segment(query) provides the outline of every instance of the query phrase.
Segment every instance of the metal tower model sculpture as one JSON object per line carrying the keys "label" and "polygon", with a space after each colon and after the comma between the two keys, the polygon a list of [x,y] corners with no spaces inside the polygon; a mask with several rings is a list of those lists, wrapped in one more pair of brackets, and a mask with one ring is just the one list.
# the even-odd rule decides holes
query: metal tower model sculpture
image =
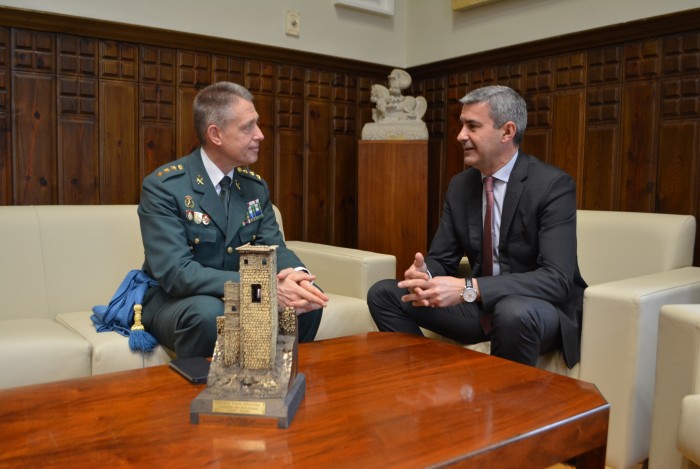
{"label": "metal tower model sculpture", "polygon": [[200,415],[252,418],[258,417],[277,418],[279,428],[287,428],[305,394],[305,376],[297,373],[298,340],[296,315],[293,307],[279,311],[277,301],[277,246],[244,245],[236,249],[240,255],[240,283],[228,282],[224,285],[224,316],[217,318],[218,334],[206,388],[191,404],[191,421],[198,424]]}

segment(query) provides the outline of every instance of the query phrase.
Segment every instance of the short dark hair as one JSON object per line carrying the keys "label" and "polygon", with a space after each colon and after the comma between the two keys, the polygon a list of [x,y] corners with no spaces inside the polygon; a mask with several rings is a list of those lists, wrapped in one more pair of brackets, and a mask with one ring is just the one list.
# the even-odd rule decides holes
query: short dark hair
{"label": "short dark hair", "polygon": [[222,127],[225,126],[232,117],[229,107],[240,98],[249,101],[253,101],[253,96],[251,92],[244,87],[235,83],[222,81],[208,86],[201,90],[196,96],[193,104],[194,126],[199,140],[202,145],[206,143],[206,134],[208,126],[212,124]]}
{"label": "short dark hair", "polygon": [[527,107],[524,99],[515,91],[511,88],[504,86],[497,85],[479,88],[471,91],[464,96],[460,101],[463,104],[475,104],[485,102],[489,104],[491,109],[490,116],[494,123],[495,128],[499,128],[509,121],[514,121],[516,128],[516,133],[513,140],[516,146],[520,146],[527,124]]}

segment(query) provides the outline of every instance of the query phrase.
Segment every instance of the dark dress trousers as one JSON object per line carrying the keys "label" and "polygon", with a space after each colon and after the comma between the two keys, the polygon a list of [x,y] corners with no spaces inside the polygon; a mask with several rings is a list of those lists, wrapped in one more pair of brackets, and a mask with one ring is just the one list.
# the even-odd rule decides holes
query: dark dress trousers
{"label": "dark dress trousers", "polygon": [[[217,182],[210,181],[198,149],[189,155],[157,169],[144,180],[140,203],[138,209],[145,252],[144,271],[157,280],[159,285],[148,290],[144,299],[143,312],[143,324],[162,344],[174,350],[179,357],[196,356],[211,356],[216,338],[216,317],[223,314],[223,289],[225,281],[239,282],[239,256],[236,248],[245,244],[278,245],[277,260],[278,271],[288,268],[304,267],[297,256],[286,247],[274,215],[267,184],[259,175],[240,167],[234,171],[228,210],[224,206],[215,189]],[[299,335],[301,341],[312,341],[320,323],[322,309],[299,315]]]}

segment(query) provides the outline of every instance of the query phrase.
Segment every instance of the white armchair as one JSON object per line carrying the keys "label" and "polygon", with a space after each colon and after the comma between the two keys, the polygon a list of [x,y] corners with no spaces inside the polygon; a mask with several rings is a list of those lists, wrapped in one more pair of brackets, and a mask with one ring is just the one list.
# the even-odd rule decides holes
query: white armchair
{"label": "white armchair", "polygon": [[656,387],[653,404],[652,429],[649,465],[650,469],[681,469],[697,468],[700,463],[700,304],[675,304],[663,306],[660,311],[658,344],[656,362]]}
{"label": "white armchair", "polygon": [[[606,465],[618,469],[626,469],[634,466],[648,457],[651,434],[651,410],[653,397],[659,307],[671,303],[700,303],[700,268],[692,267],[696,222],[694,216],[647,213],[577,210],[577,251],[580,270],[589,287],[584,295],[581,360],[571,371],[566,367],[560,352],[542,355],[537,367],[595,384],[611,406],[606,457]],[[489,342],[468,347],[487,354],[490,349]]]}

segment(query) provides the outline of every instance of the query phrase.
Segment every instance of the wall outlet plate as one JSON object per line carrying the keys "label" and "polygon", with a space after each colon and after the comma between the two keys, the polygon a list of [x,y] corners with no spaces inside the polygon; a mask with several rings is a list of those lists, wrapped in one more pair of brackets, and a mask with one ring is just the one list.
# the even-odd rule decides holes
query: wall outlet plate
{"label": "wall outlet plate", "polygon": [[285,29],[285,33],[288,35],[298,37],[300,36],[300,21],[301,17],[299,12],[293,11],[287,11],[286,16]]}

